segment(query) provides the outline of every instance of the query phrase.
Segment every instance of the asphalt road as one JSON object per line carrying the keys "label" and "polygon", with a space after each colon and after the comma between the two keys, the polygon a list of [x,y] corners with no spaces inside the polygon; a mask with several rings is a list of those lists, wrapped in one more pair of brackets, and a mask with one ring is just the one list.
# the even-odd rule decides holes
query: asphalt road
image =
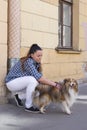
{"label": "asphalt road", "polygon": [[79,96],[76,102],[73,106],[71,110],[72,110],[72,114],[70,115],[68,115],[62,112],[60,105],[61,104],[57,105],[52,104],[47,108],[47,112],[44,114],[34,114],[26,112],[25,112],[24,108],[19,108],[14,104],[8,104],[0,105],[0,130],[87,130],[87,83],[83,84],[80,84],[79,87]]}

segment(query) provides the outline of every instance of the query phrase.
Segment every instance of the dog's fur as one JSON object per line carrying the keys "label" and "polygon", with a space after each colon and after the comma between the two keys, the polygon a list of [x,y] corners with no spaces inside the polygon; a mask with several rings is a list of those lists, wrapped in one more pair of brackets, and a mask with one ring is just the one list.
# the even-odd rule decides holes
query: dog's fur
{"label": "dog's fur", "polygon": [[44,85],[41,84],[37,86],[33,94],[33,104],[39,108],[41,113],[45,113],[45,106],[46,106],[52,102],[55,103],[61,102],[64,110],[67,114],[71,114],[71,110],[70,109],[73,104],[75,101],[76,97],[78,93],[78,84],[76,80],[75,79],[67,78],[69,79],[65,79],[61,82],[59,82],[60,89],[57,88],[52,86]]}

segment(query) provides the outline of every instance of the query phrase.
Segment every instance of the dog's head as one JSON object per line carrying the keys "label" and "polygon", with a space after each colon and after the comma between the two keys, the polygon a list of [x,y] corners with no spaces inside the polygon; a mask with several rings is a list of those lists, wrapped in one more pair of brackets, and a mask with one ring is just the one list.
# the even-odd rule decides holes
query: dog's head
{"label": "dog's head", "polygon": [[76,80],[72,78],[66,78],[68,79],[64,79],[64,83],[65,89],[67,89],[68,91],[69,88],[75,90],[73,91],[78,92],[78,84]]}

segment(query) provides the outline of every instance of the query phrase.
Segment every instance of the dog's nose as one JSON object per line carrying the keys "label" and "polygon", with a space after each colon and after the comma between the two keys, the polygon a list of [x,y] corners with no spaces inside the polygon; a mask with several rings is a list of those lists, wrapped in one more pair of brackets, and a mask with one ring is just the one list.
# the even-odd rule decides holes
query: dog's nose
{"label": "dog's nose", "polygon": [[74,86],[74,83],[71,83],[71,87]]}

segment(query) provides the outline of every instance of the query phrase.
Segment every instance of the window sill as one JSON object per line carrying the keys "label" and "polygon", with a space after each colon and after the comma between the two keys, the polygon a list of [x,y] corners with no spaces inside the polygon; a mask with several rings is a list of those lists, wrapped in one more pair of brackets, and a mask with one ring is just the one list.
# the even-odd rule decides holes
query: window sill
{"label": "window sill", "polygon": [[61,54],[79,54],[83,51],[79,50],[74,50],[70,49],[72,50],[68,49],[65,49],[55,48],[56,51]]}

